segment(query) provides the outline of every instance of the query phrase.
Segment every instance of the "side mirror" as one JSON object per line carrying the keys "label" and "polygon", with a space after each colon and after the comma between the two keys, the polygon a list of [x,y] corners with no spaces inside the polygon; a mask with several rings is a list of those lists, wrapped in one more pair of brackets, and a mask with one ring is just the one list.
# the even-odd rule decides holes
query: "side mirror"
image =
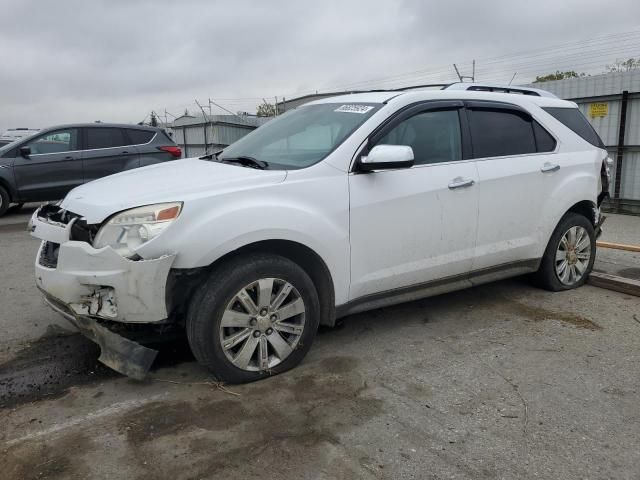
{"label": "side mirror", "polygon": [[403,145],[377,145],[371,149],[368,155],[361,157],[358,167],[360,171],[368,172],[376,170],[408,168],[414,165],[414,155],[411,147]]}
{"label": "side mirror", "polygon": [[19,152],[22,157],[27,158],[31,155],[31,150],[29,146],[23,146],[19,148]]}

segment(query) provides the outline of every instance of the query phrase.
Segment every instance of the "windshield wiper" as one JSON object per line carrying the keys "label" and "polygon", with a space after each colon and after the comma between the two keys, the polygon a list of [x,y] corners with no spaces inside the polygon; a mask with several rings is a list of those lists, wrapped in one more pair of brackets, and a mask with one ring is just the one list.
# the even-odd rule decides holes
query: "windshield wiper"
{"label": "windshield wiper", "polygon": [[224,150],[219,150],[219,151],[204,155],[204,156],[199,157],[199,159],[204,160],[206,159],[207,160],[217,159],[218,155],[222,153],[223,151]]}
{"label": "windshield wiper", "polygon": [[269,166],[268,162],[261,160],[255,158],[250,156],[239,156],[234,158],[222,158],[218,161],[225,163],[237,163],[247,167],[259,169],[264,170]]}

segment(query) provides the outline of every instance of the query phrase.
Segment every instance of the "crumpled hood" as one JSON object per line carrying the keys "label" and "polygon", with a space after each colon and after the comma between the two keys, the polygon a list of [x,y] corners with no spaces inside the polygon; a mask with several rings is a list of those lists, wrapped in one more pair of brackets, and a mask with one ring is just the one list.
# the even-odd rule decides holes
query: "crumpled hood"
{"label": "crumpled hood", "polygon": [[60,206],[69,211],[83,216],[89,224],[99,223],[113,214],[123,210],[139,206],[172,201],[185,201],[210,197],[231,191],[265,185],[280,183],[286,178],[287,172],[254,169],[193,158],[173,161],[126,171],[90,182],[73,189],[66,197]]}

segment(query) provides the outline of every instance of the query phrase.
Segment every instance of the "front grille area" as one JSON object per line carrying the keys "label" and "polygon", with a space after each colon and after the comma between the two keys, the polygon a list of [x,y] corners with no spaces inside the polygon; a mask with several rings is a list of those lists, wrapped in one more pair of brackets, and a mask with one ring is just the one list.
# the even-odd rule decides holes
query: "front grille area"
{"label": "front grille area", "polygon": [[57,267],[60,244],[52,242],[45,241],[42,247],[39,259],[39,264],[45,267],[50,268],[55,268]]}
{"label": "front grille area", "polygon": [[88,225],[83,217],[77,214],[63,209],[55,205],[49,204],[44,206],[39,210],[38,215],[43,220],[63,225],[67,225],[73,220],[75,220],[71,228],[70,235],[70,240],[82,241],[91,244],[99,229],[99,225]]}

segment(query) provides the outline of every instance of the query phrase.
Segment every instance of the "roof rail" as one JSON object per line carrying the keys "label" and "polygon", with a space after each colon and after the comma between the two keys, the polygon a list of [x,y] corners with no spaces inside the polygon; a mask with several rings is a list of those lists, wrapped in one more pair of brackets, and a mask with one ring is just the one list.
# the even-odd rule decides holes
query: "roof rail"
{"label": "roof rail", "polygon": [[414,89],[427,88],[434,88],[439,87],[439,89],[446,89],[449,85],[450,87],[451,83],[437,83],[433,84],[427,84],[411,86],[402,87],[390,90],[391,91],[405,91]]}
{"label": "roof rail", "polygon": [[526,87],[513,87],[508,85],[477,83],[471,83],[457,82],[443,88],[447,90],[456,90],[479,91],[502,93],[509,93],[533,96],[557,98],[554,94],[545,90]]}

